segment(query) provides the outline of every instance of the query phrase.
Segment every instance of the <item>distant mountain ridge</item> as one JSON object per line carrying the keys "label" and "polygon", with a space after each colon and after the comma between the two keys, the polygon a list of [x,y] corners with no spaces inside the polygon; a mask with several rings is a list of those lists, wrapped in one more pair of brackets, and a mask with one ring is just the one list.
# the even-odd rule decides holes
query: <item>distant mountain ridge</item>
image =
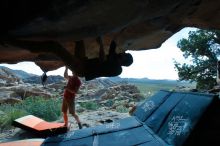
{"label": "distant mountain ridge", "polygon": [[187,81],[181,81],[181,82],[177,80],[163,79],[158,79],[160,80],[155,79],[143,78],[122,78],[118,76],[116,77],[112,77],[106,78],[112,81],[118,83],[116,82],[121,83],[132,83],[137,84],[135,83],[151,84],[161,84],[165,85],[163,84],[176,85],[180,85],[184,86],[186,85],[188,86],[189,84],[193,84],[192,85],[196,83],[191,83]]}
{"label": "distant mountain ridge", "polygon": [[21,70],[14,70],[4,66],[0,66],[0,71],[1,69],[0,74],[1,75],[6,75],[8,73],[9,76],[10,74],[15,76],[21,79],[23,79],[28,78],[33,76],[37,76],[38,75],[31,74]]}
{"label": "distant mountain ridge", "polygon": [[122,78],[118,76],[117,77],[113,77],[107,78],[110,80],[116,82],[140,82],[155,83],[168,82],[172,83],[171,82],[175,83],[180,81],[174,80],[165,79],[161,80],[162,79],[159,80],[155,79],[151,79],[144,77],[146,78]]}
{"label": "distant mountain ridge", "polygon": [[[119,83],[140,83],[157,84],[189,84],[189,82],[180,81],[182,82],[180,83],[179,81],[175,80],[163,79],[165,80],[160,80],[145,78],[122,78],[118,76],[114,77],[110,77],[104,78],[102,79],[107,79],[112,82]],[[0,67],[0,75],[6,75],[6,74],[3,70],[8,71],[6,72],[12,75],[10,76],[15,76],[20,79],[22,79],[23,82],[28,83],[32,83],[41,84],[41,76],[33,74],[31,74],[21,70],[14,70],[7,67],[1,66]],[[62,76],[58,75],[57,76],[51,75],[53,76],[48,76],[47,82],[48,84],[53,83],[59,82],[64,80],[64,78]]]}
{"label": "distant mountain ridge", "polygon": [[36,76],[38,75],[28,73],[24,71],[20,70],[12,70],[12,72],[16,74],[16,76],[22,79],[30,78],[31,77]]}
{"label": "distant mountain ridge", "polygon": [[[1,76],[12,77],[21,79],[24,83],[29,83],[33,84],[33,83],[37,84],[41,84],[41,76],[25,72],[26,71],[18,70],[14,70],[7,67],[1,66],[0,67],[0,74]],[[64,80],[64,78],[62,76],[58,75],[50,75],[47,80],[46,83],[51,84],[49,83],[54,83],[59,82]]]}

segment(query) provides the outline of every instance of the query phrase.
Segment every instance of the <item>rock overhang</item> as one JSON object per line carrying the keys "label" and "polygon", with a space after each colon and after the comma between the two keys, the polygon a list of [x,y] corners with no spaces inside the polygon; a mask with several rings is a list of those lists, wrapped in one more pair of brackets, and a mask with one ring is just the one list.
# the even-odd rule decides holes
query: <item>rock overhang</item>
{"label": "rock overhang", "polygon": [[68,0],[64,1],[60,0],[55,0],[33,1],[24,0],[17,2],[5,0],[0,2],[1,7],[0,12],[1,19],[0,30],[0,63],[14,63],[24,61],[33,61],[44,71],[54,70],[65,65],[69,66],[73,70],[78,67],[75,53],[76,48],[81,51],[81,47],[76,47],[77,41],[82,41],[84,44],[86,58],[95,58],[99,56],[99,51],[100,45],[96,37],[101,37],[105,54],[107,55],[111,41],[114,40],[117,44],[116,52],[121,53],[127,50],[144,50],[157,48],[166,40],[182,28],[190,26],[201,28],[211,28],[220,29],[220,1],[216,0],[153,0],[122,0],[118,1],[106,0]]}

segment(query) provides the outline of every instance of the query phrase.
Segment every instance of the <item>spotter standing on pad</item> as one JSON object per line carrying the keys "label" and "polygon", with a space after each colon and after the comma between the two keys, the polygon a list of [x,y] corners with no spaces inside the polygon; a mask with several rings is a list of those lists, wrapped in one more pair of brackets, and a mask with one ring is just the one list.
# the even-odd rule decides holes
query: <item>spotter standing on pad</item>
{"label": "spotter standing on pad", "polygon": [[77,73],[72,72],[73,75],[72,76],[68,76],[68,69],[66,66],[64,73],[64,78],[68,80],[66,87],[64,91],[64,94],[62,106],[63,117],[65,125],[66,126],[68,126],[68,118],[67,111],[69,108],[69,113],[73,116],[78,124],[80,130],[82,127],[82,126],[78,116],[75,111],[75,97],[78,90],[81,85],[81,81],[80,80],[76,74]]}

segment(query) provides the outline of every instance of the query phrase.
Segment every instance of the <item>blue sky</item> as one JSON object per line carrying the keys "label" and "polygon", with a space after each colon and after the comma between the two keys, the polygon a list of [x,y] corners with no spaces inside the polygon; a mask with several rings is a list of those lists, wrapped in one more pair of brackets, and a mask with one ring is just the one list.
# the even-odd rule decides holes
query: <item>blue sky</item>
{"label": "blue sky", "polygon": [[[188,32],[193,30],[197,30],[194,28],[185,28],[173,35],[173,36],[163,43],[161,47],[157,49],[153,49],[142,51],[127,51],[132,54],[134,60],[132,65],[128,67],[123,67],[123,71],[120,77],[141,78],[148,77],[146,78],[155,79],[171,79],[175,80],[179,78],[178,77],[177,73],[174,68],[174,64],[173,61],[174,59],[178,61],[179,62],[185,62],[185,60],[182,55],[182,53],[178,47],[177,49],[177,41],[181,39],[182,38],[187,38],[188,36]],[[43,73],[39,67],[37,66],[32,62],[24,62],[12,65],[4,64],[0,64],[3,66],[10,67],[8,68],[23,70],[29,73],[40,75]],[[57,70],[48,72],[47,74],[50,75],[62,75],[63,77],[64,67],[61,68]]]}

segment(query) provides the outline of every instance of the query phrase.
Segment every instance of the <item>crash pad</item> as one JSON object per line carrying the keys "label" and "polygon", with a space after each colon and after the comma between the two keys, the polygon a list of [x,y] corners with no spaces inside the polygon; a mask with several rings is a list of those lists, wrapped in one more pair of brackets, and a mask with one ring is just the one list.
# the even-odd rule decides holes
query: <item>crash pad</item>
{"label": "crash pad", "polygon": [[139,104],[134,112],[133,116],[123,119],[104,125],[78,130],[73,131],[60,135],[53,137],[49,137],[43,142],[42,146],[64,146],[69,145],[80,146],[84,145],[101,146],[145,146],[179,146],[183,145],[186,140],[193,129],[200,119],[203,114],[207,109],[213,101],[215,95],[211,94],[202,93],[186,92],[182,92],[166,91],[162,90],[157,93]]}
{"label": "crash pad", "polygon": [[204,112],[206,111],[213,101],[215,95],[211,94],[194,92],[186,92],[168,91],[162,90],[157,93],[151,97],[150,97],[137,107],[136,111],[134,112],[134,116],[138,118],[142,122],[152,129],[154,133],[158,135],[161,138],[169,145],[181,146],[188,137],[192,131],[195,126],[199,121]]}
{"label": "crash pad", "polygon": [[62,135],[60,135],[53,137],[47,138],[42,145],[43,146],[64,146],[68,145],[81,146],[129,146],[144,144],[151,146],[164,146],[167,144],[163,142],[163,140],[153,133],[151,129],[139,122],[136,118],[137,117],[132,116],[132,117],[125,118],[114,122],[98,126],[72,131]]}
{"label": "crash pad", "polygon": [[26,140],[21,140],[9,142],[0,143],[0,146],[41,146],[42,142],[43,144],[44,139],[28,139]]}
{"label": "crash pad", "polygon": [[17,119],[13,121],[12,125],[28,131],[33,132],[44,137],[50,136],[67,132],[67,127],[64,126],[64,123],[50,122],[48,122],[42,119],[32,115],[28,115]]}

